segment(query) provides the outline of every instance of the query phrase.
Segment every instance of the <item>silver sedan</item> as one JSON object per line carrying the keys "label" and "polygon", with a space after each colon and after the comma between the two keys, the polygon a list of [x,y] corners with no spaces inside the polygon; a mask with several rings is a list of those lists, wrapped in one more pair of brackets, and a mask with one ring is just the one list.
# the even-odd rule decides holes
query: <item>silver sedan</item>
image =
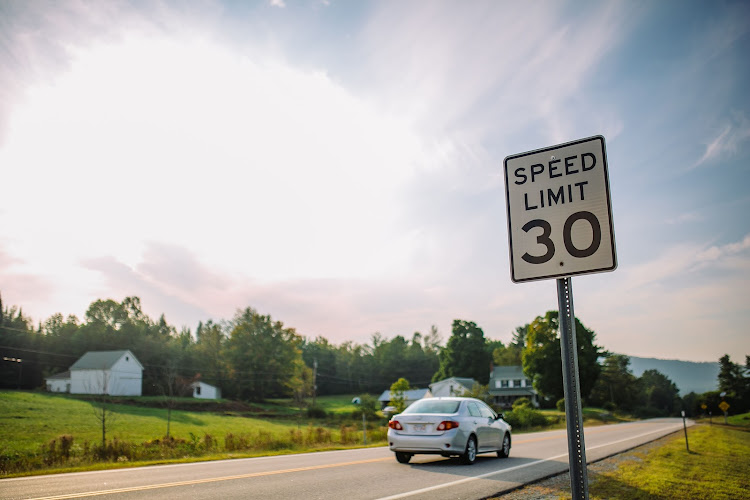
{"label": "silver sedan", "polygon": [[403,412],[393,416],[389,422],[388,439],[390,450],[394,452],[399,463],[408,463],[414,454],[439,454],[447,457],[459,456],[464,464],[474,464],[477,454],[493,452],[500,458],[508,457],[511,446],[511,426],[482,401],[472,398],[456,397],[422,399],[414,403]]}

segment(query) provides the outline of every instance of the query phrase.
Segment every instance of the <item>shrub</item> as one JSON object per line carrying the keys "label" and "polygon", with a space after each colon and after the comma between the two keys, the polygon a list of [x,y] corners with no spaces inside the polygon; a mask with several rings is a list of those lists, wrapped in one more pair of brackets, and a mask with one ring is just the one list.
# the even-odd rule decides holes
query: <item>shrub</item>
{"label": "shrub", "polygon": [[309,418],[326,418],[327,414],[323,408],[316,405],[317,406],[310,406],[306,411],[306,416]]}
{"label": "shrub", "polygon": [[558,400],[556,404],[556,409],[561,412],[565,412],[565,400],[566,399],[562,398]]}
{"label": "shrub", "polygon": [[531,402],[528,398],[524,397],[522,397],[515,400],[512,405],[512,409],[515,410],[519,408],[527,407],[531,407]]}
{"label": "shrub", "polygon": [[505,414],[505,420],[515,428],[525,429],[535,427],[541,427],[547,425],[547,419],[542,413],[530,407],[523,406]]}

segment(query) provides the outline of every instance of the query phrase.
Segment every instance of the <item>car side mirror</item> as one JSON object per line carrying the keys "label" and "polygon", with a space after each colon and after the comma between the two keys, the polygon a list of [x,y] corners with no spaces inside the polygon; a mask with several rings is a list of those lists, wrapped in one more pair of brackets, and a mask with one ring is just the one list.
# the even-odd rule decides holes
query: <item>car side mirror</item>
{"label": "car side mirror", "polygon": [[497,419],[501,419],[504,420],[504,415],[505,414],[501,413],[499,415],[498,413]]}

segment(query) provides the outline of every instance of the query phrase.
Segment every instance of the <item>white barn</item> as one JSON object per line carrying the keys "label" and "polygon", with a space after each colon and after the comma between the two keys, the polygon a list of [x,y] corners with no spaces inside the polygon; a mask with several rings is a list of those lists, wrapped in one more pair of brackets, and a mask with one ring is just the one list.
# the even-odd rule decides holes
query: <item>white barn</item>
{"label": "white barn", "polygon": [[193,393],[193,397],[201,399],[221,399],[221,390],[217,387],[211,385],[201,381],[197,381],[192,384]]}
{"label": "white barn", "polygon": [[103,394],[121,396],[142,396],[142,377],[143,367],[130,350],[121,350],[119,351],[91,351],[86,353],[70,367],[70,392],[74,394]]}

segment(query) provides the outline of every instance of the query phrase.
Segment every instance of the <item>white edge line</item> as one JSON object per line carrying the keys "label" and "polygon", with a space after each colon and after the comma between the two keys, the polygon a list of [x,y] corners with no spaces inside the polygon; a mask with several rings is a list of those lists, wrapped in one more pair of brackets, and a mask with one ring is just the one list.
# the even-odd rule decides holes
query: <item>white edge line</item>
{"label": "white edge line", "polygon": [[[568,456],[568,452],[563,454],[538,460],[524,464],[463,479],[408,492],[386,497],[380,498],[376,500],[394,500],[453,486],[480,479],[513,471],[541,463],[556,460],[560,458]],[[596,449],[640,438],[651,434],[668,431],[669,433],[674,432],[683,426],[675,424],[674,429],[670,427],[644,433],[634,436],[596,446],[590,448],[586,448],[587,451],[592,451]]]}

